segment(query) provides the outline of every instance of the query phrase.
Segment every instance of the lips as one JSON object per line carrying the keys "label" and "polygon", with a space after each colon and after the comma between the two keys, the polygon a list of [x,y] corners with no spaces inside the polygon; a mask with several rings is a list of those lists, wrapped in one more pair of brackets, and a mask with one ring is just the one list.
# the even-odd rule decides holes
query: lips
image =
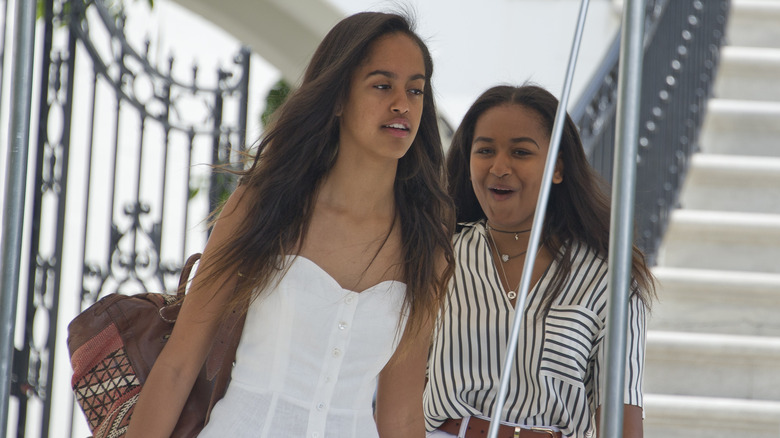
{"label": "lips", "polygon": [[382,129],[386,130],[391,136],[398,138],[406,138],[411,135],[410,129],[410,125],[408,120],[401,118],[397,118],[386,123],[382,125]]}
{"label": "lips", "polygon": [[492,187],[488,187],[488,190],[495,194],[500,195],[506,195],[511,194],[515,190],[511,188],[506,186],[490,186]]}
{"label": "lips", "polygon": [[410,130],[410,124],[408,120],[402,118],[398,118],[394,119],[383,125],[382,124],[383,128],[395,129],[399,130],[408,131]]}

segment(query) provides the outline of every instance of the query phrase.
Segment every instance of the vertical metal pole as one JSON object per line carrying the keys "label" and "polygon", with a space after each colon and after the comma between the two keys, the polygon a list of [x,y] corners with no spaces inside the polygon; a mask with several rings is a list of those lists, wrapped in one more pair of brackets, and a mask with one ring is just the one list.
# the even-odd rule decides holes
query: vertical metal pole
{"label": "vertical metal pole", "polygon": [[246,46],[242,46],[238,55],[240,61],[242,78],[237,88],[241,94],[239,105],[238,126],[237,125],[239,137],[237,146],[240,151],[245,151],[247,147],[246,142],[247,133],[248,105],[249,96],[248,95],[250,71],[251,50]]}
{"label": "vertical metal pole", "polygon": [[11,96],[11,113],[5,193],[2,244],[2,263],[0,267],[0,345],[0,437],[5,437],[7,432],[9,402],[19,281],[25,204],[25,190],[30,133],[35,23],[37,2],[29,0],[19,0],[15,7],[13,62]]}
{"label": "vertical metal pole", "polygon": [[567,112],[568,100],[572,83],[589,4],[589,0],[582,0],[561,95],[553,124],[549,148],[533,222],[526,259],[524,263],[522,276],[518,291],[520,291],[515,309],[515,316],[511,331],[509,335],[506,355],[499,384],[497,399],[488,433],[488,438],[496,438],[504,405],[505,405],[511,371],[513,369],[522,318],[529,289],[533,268],[538,250],[556,163]]}
{"label": "vertical metal pole", "polygon": [[609,252],[609,291],[610,295],[606,344],[607,361],[606,365],[605,400],[602,406],[599,432],[601,437],[622,438],[625,377],[626,336],[632,253],[636,175],[636,161],[638,145],[638,128],[639,124],[645,7],[644,0],[626,0],[624,4],[619,65],[615,155],[614,164]]}

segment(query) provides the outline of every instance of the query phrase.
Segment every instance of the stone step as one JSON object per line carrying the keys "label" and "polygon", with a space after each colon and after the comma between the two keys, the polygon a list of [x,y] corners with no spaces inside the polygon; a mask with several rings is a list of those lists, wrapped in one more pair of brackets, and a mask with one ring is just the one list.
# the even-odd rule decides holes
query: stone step
{"label": "stone step", "polygon": [[[719,98],[770,101],[780,101],[780,87],[777,82],[780,77],[780,48],[765,48],[726,46],[721,49],[721,56],[714,88],[714,96]],[[776,25],[780,27],[780,21]]]}
{"label": "stone step", "polygon": [[686,269],[656,266],[652,270],[658,281],[658,301],[654,303],[649,320],[649,329],[653,330],[758,336],[780,336],[780,274],[729,271]]}
{"label": "stone step", "polygon": [[645,361],[644,390],[649,393],[675,395],[734,398],[775,401],[780,403],[780,337],[767,337],[660,331],[650,330],[647,336],[647,347]]}
{"label": "stone step", "polygon": [[780,157],[780,102],[768,102],[741,100],[711,99],[707,106],[707,112],[702,128],[699,144],[702,152],[720,154]]}
{"label": "stone step", "polygon": [[684,268],[747,271],[754,272],[780,273],[780,215],[751,213],[742,213],[679,209],[673,211],[658,256],[658,265]]}
{"label": "stone step", "polygon": [[728,44],[737,46],[770,47],[780,48],[780,1],[774,0],[732,0],[730,13],[727,24],[726,39]]}
{"label": "stone step", "polygon": [[780,214],[780,158],[768,157],[735,156],[697,153],[692,156],[680,199],[681,207],[687,209]]}
{"label": "stone step", "polygon": [[645,411],[644,430],[644,438],[730,438],[739,437],[762,438],[777,438],[780,434],[780,402],[664,395],[647,393],[644,398]]}

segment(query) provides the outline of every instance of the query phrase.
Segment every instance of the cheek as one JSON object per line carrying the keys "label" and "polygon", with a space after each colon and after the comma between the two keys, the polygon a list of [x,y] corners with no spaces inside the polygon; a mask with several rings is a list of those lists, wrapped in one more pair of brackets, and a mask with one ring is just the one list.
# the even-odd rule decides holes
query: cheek
{"label": "cheek", "polygon": [[480,163],[479,160],[475,161],[476,160],[470,160],[469,169],[469,177],[474,183],[478,182],[484,178],[484,174],[485,172],[484,167],[484,163]]}
{"label": "cheek", "polygon": [[482,204],[482,201],[484,197],[484,195],[479,184],[472,178],[471,182],[471,186],[475,196],[480,204]]}
{"label": "cheek", "polygon": [[413,124],[415,125],[415,130],[416,130],[420,127],[423,111],[423,107],[421,103],[416,110],[411,114]]}

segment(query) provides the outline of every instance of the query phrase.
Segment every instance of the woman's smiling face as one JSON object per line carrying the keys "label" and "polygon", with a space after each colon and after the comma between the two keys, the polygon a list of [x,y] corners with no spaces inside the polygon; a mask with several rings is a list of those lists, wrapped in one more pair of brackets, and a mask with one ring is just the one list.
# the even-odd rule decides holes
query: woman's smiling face
{"label": "woman's smiling face", "polygon": [[[540,116],[532,110],[518,104],[504,104],[486,110],[477,120],[475,125],[470,158],[470,176],[474,192],[490,224],[498,229],[511,230],[518,230],[531,228],[549,147],[550,134],[544,130]],[[559,161],[553,179],[553,183],[559,183],[563,180],[562,168]]]}

